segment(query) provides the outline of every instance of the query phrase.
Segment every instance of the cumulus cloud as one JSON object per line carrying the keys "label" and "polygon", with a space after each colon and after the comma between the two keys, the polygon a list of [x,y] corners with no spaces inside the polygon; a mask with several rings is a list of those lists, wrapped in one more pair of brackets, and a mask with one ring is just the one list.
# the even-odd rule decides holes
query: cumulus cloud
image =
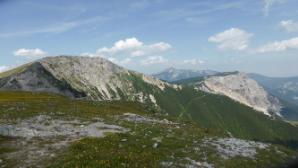
{"label": "cumulus cloud", "polygon": [[151,65],[158,64],[162,64],[167,63],[167,60],[161,56],[151,56],[141,61],[141,64],[146,66]]}
{"label": "cumulus cloud", "polygon": [[38,48],[32,49],[21,48],[14,52],[14,55],[17,56],[25,57],[30,58],[42,57],[47,56],[47,52],[43,51],[43,50]]}
{"label": "cumulus cloud", "polygon": [[152,44],[146,45],[145,44],[134,37],[130,38],[129,38],[115,42],[113,46],[109,48],[107,47],[103,47],[97,50],[96,54],[93,55],[97,56],[101,56],[104,57],[111,56],[119,54],[124,55],[128,55],[132,57],[136,57],[150,55],[159,53],[164,52],[172,48],[173,47],[169,44],[164,42],[160,42]]}
{"label": "cumulus cloud", "polygon": [[0,66],[0,72],[3,72],[9,69],[11,67],[7,66]]}
{"label": "cumulus cloud", "polygon": [[298,37],[297,37],[290,39],[281,41],[277,41],[272,43],[269,43],[257,49],[257,52],[260,53],[275,52],[279,52],[291,49],[298,49]]}
{"label": "cumulus cloud", "polygon": [[286,0],[263,0],[263,10],[264,16],[268,16],[271,8],[273,5],[284,3]]}
{"label": "cumulus cloud", "polygon": [[101,57],[107,59],[112,62],[118,64],[125,66],[126,65],[137,64],[149,66],[150,65],[157,64],[161,64],[167,62],[167,61],[164,57],[160,56],[160,55],[166,52],[172,48],[173,47],[169,44],[165,42],[159,42],[146,44],[143,42],[134,37],[117,41],[110,47],[103,47],[98,49],[95,53],[91,53],[87,52],[86,53],[82,53],[81,56],[97,57]]}
{"label": "cumulus cloud", "polygon": [[204,63],[204,61],[197,59],[187,59],[189,60],[184,60],[183,62],[184,64],[193,65],[200,65]]}
{"label": "cumulus cloud", "polygon": [[232,28],[222,32],[209,37],[208,41],[210,42],[217,43],[219,49],[228,50],[243,50],[247,48],[251,37],[254,35],[238,28]]}
{"label": "cumulus cloud", "polygon": [[148,49],[152,51],[157,51],[159,52],[166,51],[172,48],[173,47],[169,44],[164,42],[158,42],[160,43],[156,43],[148,46]]}
{"label": "cumulus cloud", "polygon": [[146,55],[146,53],[144,51],[140,50],[135,50],[137,51],[132,51],[131,54],[132,57],[138,57]]}
{"label": "cumulus cloud", "polygon": [[107,53],[114,54],[118,52],[126,50],[135,49],[140,47],[144,44],[137,39],[135,38],[129,38],[124,40],[120,40],[116,42],[115,42],[114,46],[110,48],[104,47],[97,50],[97,53]]}
{"label": "cumulus cloud", "polygon": [[296,22],[292,20],[282,20],[279,25],[281,25],[279,26],[285,30],[290,33],[293,32],[298,32],[298,22]]}

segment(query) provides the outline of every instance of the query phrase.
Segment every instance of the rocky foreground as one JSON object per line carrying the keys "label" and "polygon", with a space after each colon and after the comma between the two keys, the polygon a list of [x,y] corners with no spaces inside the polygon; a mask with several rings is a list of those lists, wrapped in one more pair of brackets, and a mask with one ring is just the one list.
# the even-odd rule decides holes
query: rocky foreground
{"label": "rocky foreground", "polygon": [[280,164],[292,158],[297,154],[291,149],[270,143],[259,142],[231,137],[232,134],[218,130],[203,128],[192,122],[179,120],[162,114],[148,111],[138,104],[126,102],[99,102],[75,101],[59,96],[44,94],[20,93],[9,93],[0,102],[0,167],[100,167],[204,167],[208,168],[225,167],[252,167],[259,166],[266,167]]}

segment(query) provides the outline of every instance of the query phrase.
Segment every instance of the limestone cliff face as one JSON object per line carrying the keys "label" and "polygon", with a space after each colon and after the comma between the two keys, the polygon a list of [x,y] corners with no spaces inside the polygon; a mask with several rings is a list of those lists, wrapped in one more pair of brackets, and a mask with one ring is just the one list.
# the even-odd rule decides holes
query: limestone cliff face
{"label": "limestone cliff face", "polygon": [[76,90],[86,93],[88,97],[97,100],[107,100],[120,99],[119,91],[123,92],[130,87],[130,83],[125,83],[120,79],[122,75],[129,75],[129,71],[114,64],[104,59],[100,58],[76,57],[48,57],[50,58],[43,59],[39,61],[47,71],[49,71],[57,80],[62,81],[66,81]]}
{"label": "limestone cliff face", "polygon": [[[15,69],[10,72],[6,72],[7,75],[0,75],[0,89],[7,89],[31,91],[44,91],[58,93],[71,97],[79,98],[83,97],[94,100],[117,100],[121,99],[130,100],[136,100],[142,102],[152,99],[152,89],[162,91],[166,87],[176,87],[149,76],[125,69],[103,58],[60,56],[56,57],[50,57],[42,59],[27,65],[24,67]],[[143,91],[137,87],[147,85],[151,90]]]}
{"label": "limestone cliff face", "polygon": [[222,76],[213,76],[209,78],[198,84],[200,89],[206,92],[224,95],[234,100],[251,107],[258,111],[262,112],[267,115],[271,116],[273,114],[280,115],[281,105],[278,99],[270,95],[254,80],[250,78],[244,73],[235,73]]}

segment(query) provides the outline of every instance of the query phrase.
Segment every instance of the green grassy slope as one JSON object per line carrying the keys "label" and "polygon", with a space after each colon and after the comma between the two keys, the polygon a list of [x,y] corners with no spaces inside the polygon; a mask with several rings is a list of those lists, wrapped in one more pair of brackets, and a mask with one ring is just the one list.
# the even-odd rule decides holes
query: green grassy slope
{"label": "green grassy slope", "polygon": [[28,67],[32,64],[30,63],[28,64],[26,64],[21,66],[7,71],[0,73],[0,78],[8,77],[9,76],[14,74],[19,73],[27,69],[27,67]]}
{"label": "green grassy slope", "polygon": [[[122,100],[131,100],[129,96],[135,93],[142,92],[147,96],[143,106],[152,111],[161,111],[175,117],[177,117],[182,120],[189,119],[199,124],[203,127],[218,129],[228,132],[239,138],[251,139],[274,142],[282,142],[290,144],[294,144],[298,142],[298,135],[297,133],[298,129],[287,123],[280,120],[273,120],[262,114],[248,107],[234,101],[224,96],[208,94],[200,91],[196,91],[192,86],[186,86],[181,90],[176,90],[167,86],[163,91],[156,86],[148,84],[142,79],[142,75],[137,73],[132,73],[131,75],[123,76],[121,78],[128,81],[133,81],[133,93],[122,93]],[[17,113],[15,111],[10,113],[5,113],[5,115],[15,115],[15,117],[22,117],[22,115],[28,116],[27,114],[21,113]],[[42,108],[53,108],[52,111],[56,111],[55,106],[51,105],[57,100],[51,100],[48,106]],[[159,108],[155,108],[154,103],[149,99],[150,95],[154,95],[157,104]],[[35,109],[31,109],[30,114],[40,110],[37,108]],[[73,110],[73,108],[65,109],[66,111],[74,113]],[[36,104],[28,105],[36,108]],[[79,111],[77,115],[81,114]]]}
{"label": "green grassy slope", "polygon": [[[64,168],[85,167],[159,167],[162,161],[187,164],[187,158],[203,162],[206,161],[216,167],[269,167],[282,163],[295,154],[295,152],[281,146],[274,145],[269,148],[258,153],[255,160],[242,157],[237,157],[229,159],[222,159],[210,146],[202,145],[203,138],[218,137],[223,137],[227,136],[223,132],[212,129],[205,129],[190,121],[180,121],[176,118],[158,115],[146,110],[142,104],[131,102],[125,102],[121,101],[109,102],[74,101],[62,96],[43,93],[17,92],[6,92],[0,91],[0,123],[5,122],[13,123],[19,120],[39,115],[49,115],[55,118],[61,119],[78,118],[85,120],[91,120],[98,117],[104,119],[105,123],[119,125],[123,127],[131,129],[131,132],[119,134],[110,134],[103,138],[86,138],[72,142],[68,148],[56,153],[54,157],[41,160],[41,164],[46,167]],[[137,126],[132,122],[118,121],[114,115],[120,115],[127,112],[163,119],[166,118],[175,122],[180,122],[179,128],[171,125],[153,124],[138,124]],[[15,141],[15,139],[0,136],[0,160],[5,154],[22,150],[13,145],[9,146],[10,141]],[[8,160],[2,160],[6,167],[15,167],[22,159],[20,155],[16,155]],[[151,147],[155,142],[154,138],[160,138],[162,140],[157,148]],[[189,94],[191,90],[187,90],[182,93]],[[39,144],[49,143],[43,140]],[[177,164],[172,167],[182,167]],[[278,152],[282,152],[281,156]],[[19,141],[24,141],[20,138]],[[34,140],[39,142],[39,139]]]}
{"label": "green grassy slope", "polygon": [[[298,135],[296,137],[297,128],[295,128],[285,122],[278,119],[273,120],[257,112],[251,108],[247,107],[224,96],[209,94],[198,91],[194,91],[191,87],[193,84],[202,80],[201,78],[193,78],[174,82],[187,86],[179,93],[170,89],[169,91],[171,95],[176,93],[180,95],[175,98],[169,95],[170,99],[165,100],[169,103],[165,104],[161,103],[164,109],[174,110],[177,109],[176,112],[183,111],[184,116],[190,118],[206,127],[215,128],[221,128],[230,132],[235,136],[250,139],[256,139],[266,141],[280,142],[282,141],[291,145],[297,146]],[[297,113],[295,107],[287,102],[283,102],[284,106],[282,113],[287,118],[294,118],[293,114]],[[169,102],[177,102],[170,107],[171,103]],[[189,97],[191,99],[185,99],[185,97]],[[188,103],[184,104],[186,100]]]}
{"label": "green grassy slope", "polygon": [[[185,86],[182,90],[178,90],[168,87],[162,91],[155,86],[147,83],[143,80],[141,74],[132,73],[132,75],[122,76],[123,80],[133,81],[133,86],[134,92],[132,93],[122,93],[122,100],[131,100],[129,96],[135,93],[143,92],[146,98],[143,106],[152,111],[161,111],[175,117],[177,117],[182,120],[186,119],[190,119],[204,127],[220,129],[231,133],[238,138],[253,139],[265,141],[277,142],[281,141],[289,143],[296,143],[298,139],[298,134],[296,134],[298,129],[287,123],[279,120],[273,120],[250,108],[236,102],[224,96],[208,94],[200,91],[196,91],[192,86]],[[15,111],[10,113],[5,113],[5,115],[14,115],[17,117],[22,117],[22,115],[28,116],[27,114],[21,113],[17,113]],[[153,102],[149,99],[150,95],[154,95],[157,104],[159,108],[156,108]],[[55,112],[55,106],[51,105],[57,100],[51,100],[48,106]],[[31,109],[30,113],[40,110],[37,108],[35,109]],[[74,109],[70,108],[65,111],[71,111]],[[31,107],[36,107],[36,105],[32,103]],[[82,114],[79,111],[78,114]]]}
{"label": "green grassy slope", "polygon": [[[225,96],[210,94],[195,89],[191,86],[185,86],[180,90],[176,90],[167,86],[164,91],[161,91],[141,80],[139,76],[131,76],[129,80],[134,80],[134,88],[148,94],[153,94],[156,99],[161,111],[170,115],[177,117],[182,120],[189,119],[199,124],[204,127],[223,130],[232,133],[235,137],[253,140],[267,141],[291,145],[296,147],[298,144],[298,129],[290,124],[279,119],[273,119],[251,108],[237,102]],[[152,107],[151,103],[148,107]]]}
{"label": "green grassy slope", "polygon": [[275,142],[280,142],[282,141],[291,145],[298,142],[297,128],[279,119],[272,119],[250,108],[232,100],[224,96],[210,94],[199,91],[195,91],[192,87],[184,87],[180,92],[169,88],[163,93],[156,96],[160,106],[164,111],[181,118],[188,118],[207,128],[217,128],[228,131],[237,137],[241,138]]}
{"label": "green grassy slope", "polygon": [[0,118],[3,119],[14,121],[14,120],[27,118],[38,115],[52,115],[56,117],[72,116],[75,117],[83,117],[89,119],[99,114],[105,116],[120,114],[119,110],[121,110],[121,113],[125,112],[138,113],[145,113],[142,105],[138,103],[121,101],[109,102],[96,102],[79,100],[75,101],[60,95],[52,94],[48,93],[34,92],[6,91],[0,91]]}

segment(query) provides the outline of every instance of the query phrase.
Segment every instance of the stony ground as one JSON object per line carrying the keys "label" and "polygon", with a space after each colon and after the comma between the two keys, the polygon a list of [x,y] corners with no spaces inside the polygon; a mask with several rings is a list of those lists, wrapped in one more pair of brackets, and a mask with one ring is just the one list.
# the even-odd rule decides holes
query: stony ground
{"label": "stony ground", "polygon": [[[55,119],[46,115],[39,115],[28,119],[20,120],[14,124],[4,124],[0,125],[1,135],[12,138],[10,140],[1,143],[1,147],[8,147],[14,149],[12,152],[8,152],[1,155],[1,167],[6,167],[5,161],[14,161],[17,157],[19,161],[13,167],[44,167],[43,163],[48,162],[66,152],[71,144],[79,141],[85,138],[102,138],[110,134],[129,134],[133,135],[137,133],[133,128],[124,127],[119,125],[113,125],[104,123],[103,119],[97,118],[92,121],[85,121],[75,118],[64,120]],[[270,144],[232,138],[209,137],[191,141],[190,146],[186,145],[179,149],[184,154],[180,157],[175,156],[175,154],[165,157],[165,159],[160,161],[158,167],[186,167],[190,168],[201,167],[211,168],[216,166],[210,161],[211,157],[217,157],[223,160],[227,160],[239,157],[251,160],[256,160],[259,150],[270,151]],[[129,113],[114,116],[116,122],[125,122],[143,125],[164,125],[168,129],[166,134],[155,135],[150,129],[146,131],[144,138],[150,138],[150,144],[142,144],[143,149],[149,148],[157,150],[167,143],[167,139],[175,137],[175,129],[180,129],[184,125],[164,119],[157,119],[152,117]],[[121,138],[119,144],[131,141],[129,138]],[[193,153],[200,157],[200,159],[196,159],[186,154]],[[210,153],[214,155],[209,158]],[[277,150],[281,154],[282,152]]]}
{"label": "stony ground", "polygon": [[125,102],[91,102],[77,101],[74,105],[73,101],[59,97],[49,98],[49,94],[43,101],[44,95],[33,95],[25,100],[18,94],[17,98],[10,95],[5,96],[10,100],[0,101],[0,167],[20,167],[24,168],[39,167],[63,167],[67,168],[80,167],[183,167],[191,168],[202,167],[208,168],[227,167],[269,167],[280,164],[295,156],[296,152],[283,146],[234,138],[230,134],[217,130],[202,128],[198,125],[186,120],[181,120],[145,110],[140,104]]}

